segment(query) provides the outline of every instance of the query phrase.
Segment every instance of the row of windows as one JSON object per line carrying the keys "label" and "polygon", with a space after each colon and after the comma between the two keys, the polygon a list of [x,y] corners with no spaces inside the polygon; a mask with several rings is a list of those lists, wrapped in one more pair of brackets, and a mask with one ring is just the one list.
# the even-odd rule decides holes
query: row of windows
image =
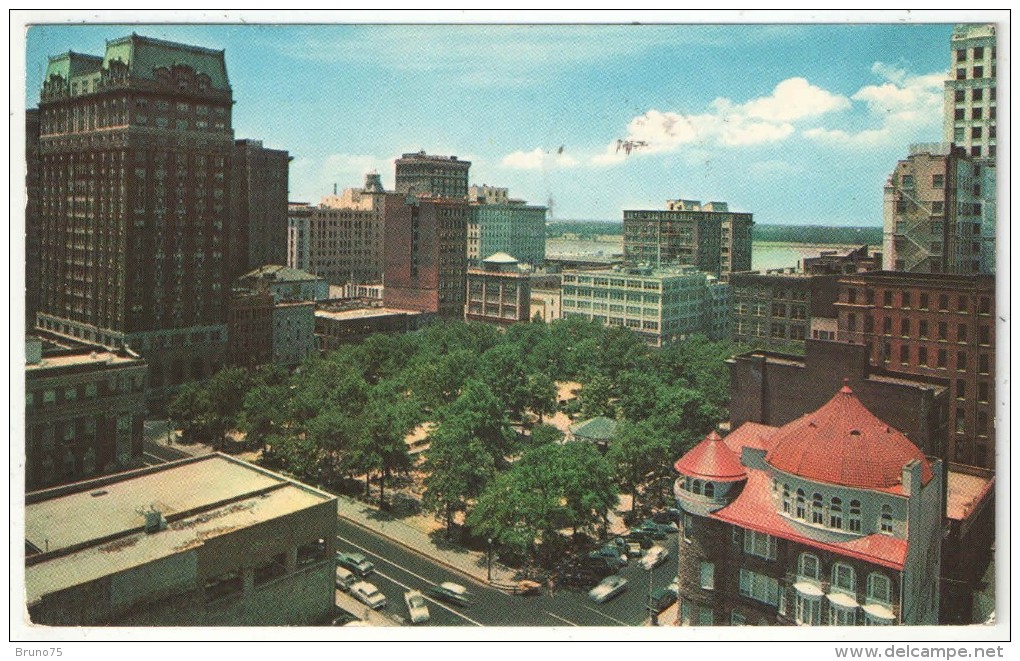
{"label": "row of windows", "polygon": [[[820,493],[814,492],[809,500],[805,491],[801,488],[792,493],[788,484],[782,484],[782,498],[783,514],[819,526],[857,533],[862,533],[862,507],[860,500],[852,499],[847,505],[840,497],[831,497],[827,502]],[[892,507],[885,503],[881,508],[879,528],[882,533],[891,535],[893,530]],[[778,482],[773,482],[774,491],[779,488]]]}
{"label": "row of windows", "polygon": [[[955,297],[955,312],[968,313],[972,312],[970,305],[970,298],[963,293]],[[913,309],[913,297],[911,291],[901,291],[895,301],[901,309]],[[991,296],[978,296],[977,301],[979,314],[991,314]],[[950,311],[950,296],[946,294],[938,294],[936,310],[943,312]],[[929,310],[931,302],[929,293],[921,292],[918,296],[916,309]],[[894,290],[883,290],[882,295],[882,307],[894,307]],[[859,291],[850,287],[847,291],[847,301],[851,304],[857,304],[859,297]],[[875,290],[868,288],[863,291],[865,303],[872,305],[875,301]],[[975,230],[975,234],[979,232],[979,225]]]}

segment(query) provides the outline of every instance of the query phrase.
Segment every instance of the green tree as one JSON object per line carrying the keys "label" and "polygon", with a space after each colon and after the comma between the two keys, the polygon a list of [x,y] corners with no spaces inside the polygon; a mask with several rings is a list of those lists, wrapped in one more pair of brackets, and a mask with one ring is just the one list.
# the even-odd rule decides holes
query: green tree
{"label": "green tree", "polygon": [[445,520],[447,537],[451,535],[455,514],[468,512],[471,504],[478,498],[495,472],[493,456],[483,442],[457,423],[453,421],[442,424],[430,434],[430,442],[423,467],[425,474],[422,504],[424,509],[437,515]]}
{"label": "green tree", "polygon": [[661,383],[655,374],[642,371],[627,371],[621,373],[618,378],[617,392],[619,393],[618,404],[623,417],[628,420],[635,421],[643,420],[652,414],[659,399]]}
{"label": "green tree", "polygon": [[593,535],[597,526],[606,529],[608,511],[618,503],[618,494],[611,465],[596,447],[588,443],[574,443],[560,445],[543,446],[558,449],[554,456],[557,460],[556,473],[568,522],[575,534],[581,530]]}
{"label": "green tree", "polygon": [[273,385],[260,384],[252,388],[245,395],[238,421],[239,427],[244,433],[248,442],[265,448],[269,438],[278,435],[289,424],[291,417],[289,387],[283,384]]}
{"label": "green tree", "polygon": [[496,466],[501,467],[506,464],[506,457],[513,452],[515,436],[509,426],[503,404],[482,380],[469,379],[457,399],[449,405],[439,409],[436,413],[437,422],[441,425],[451,424],[463,429],[466,436],[477,438],[491,455]]}
{"label": "green tree", "polygon": [[349,465],[365,472],[367,496],[370,477],[373,473],[378,475],[380,507],[385,507],[385,487],[391,476],[397,473],[405,473],[411,468],[411,460],[405,440],[407,434],[414,425],[415,411],[413,403],[373,389],[366,409],[359,419],[357,436],[349,455],[351,459]]}
{"label": "green tree", "polygon": [[537,416],[539,426],[543,421],[543,416],[555,414],[558,392],[555,382],[547,375],[541,372],[535,372],[527,377],[526,390],[526,408],[533,414]]}
{"label": "green tree", "polygon": [[200,384],[196,382],[189,382],[182,385],[168,406],[167,412],[172,424],[175,429],[180,429],[185,440],[202,442],[213,439],[215,433],[211,425],[210,414],[212,407],[207,390]]}
{"label": "green tree", "polygon": [[555,426],[543,423],[530,428],[530,447],[549,444],[560,443],[563,439],[563,433]]}
{"label": "green tree", "polygon": [[615,411],[611,402],[612,394],[612,385],[608,378],[596,373],[588,382],[584,384],[578,396],[580,403],[582,417],[588,419],[600,416],[615,418]]}
{"label": "green tree", "polygon": [[513,419],[519,420],[530,401],[528,386],[528,377],[524,370],[523,357],[512,344],[499,344],[483,354],[479,371],[482,378]]}
{"label": "green tree", "polygon": [[606,459],[614,468],[615,482],[618,486],[632,495],[632,512],[638,511],[638,491],[664,470],[668,471],[670,467],[670,443],[652,423],[645,421],[634,423],[624,421],[619,424],[616,433],[606,455]]}

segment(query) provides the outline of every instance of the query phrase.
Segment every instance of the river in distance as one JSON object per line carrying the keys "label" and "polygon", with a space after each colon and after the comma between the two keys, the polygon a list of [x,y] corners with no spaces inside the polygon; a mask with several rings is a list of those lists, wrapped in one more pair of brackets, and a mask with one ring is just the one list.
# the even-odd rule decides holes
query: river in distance
{"label": "river in distance", "polygon": [[[853,245],[832,245],[797,243],[753,242],[752,247],[752,270],[760,271],[784,268],[800,267],[804,258],[818,256],[820,252],[834,250],[842,252],[858,247]],[[564,239],[560,238],[547,239],[546,250],[548,257],[563,257],[604,259],[621,258],[623,253],[623,241],[622,236],[617,237],[607,236],[597,240]]]}

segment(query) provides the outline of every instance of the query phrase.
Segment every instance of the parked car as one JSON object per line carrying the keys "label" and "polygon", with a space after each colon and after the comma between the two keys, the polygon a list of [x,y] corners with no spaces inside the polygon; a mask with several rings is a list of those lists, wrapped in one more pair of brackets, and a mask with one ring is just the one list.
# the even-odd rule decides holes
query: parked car
{"label": "parked car", "polygon": [[427,622],[430,618],[430,614],[425,600],[421,592],[414,590],[408,590],[404,595],[404,600],[409,612],[410,620],[412,624],[417,624]]}
{"label": "parked car", "polygon": [[451,582],[444,582],[432,588],[431,592],[436,598],[460,605],[466,605],[470,603],[470,594],[464,586]]}
{"label": "parked car", "polygon": [[626,565],[628,560],[626,553],[622,552],[615,544],[610,543],[605,545],[594,551],[590,552],[588,557],[591,559],[603,559],[611,568],[616,569]]}
{"label": "parked car", "polygon": [[377,610],[387,605],[387,598],[380,592],[376,586],[365,581],[360,581],[355,583],[351,587],[351,594],[360,601],[373,609]]}
{"label": "parked car", "polygon": [[668,549],[657,545],[650,548],[640,562],[646,570],[651,570],[664,562],[669,554]]}
{"label": "parked car", "polygon": [[622,593],[625,589],[628,580],[618,575],[613,575],[604,579],[597,585],[589,591],[589,597],[597,603],[603,603]]}
{"label": "parked car", "polygon": [[642,553],[642,548],[640,542],[636,540],[629,540],[622,537],[616,537],[612,542],[620,551],[626,555],[628,559],[641,557]]}
{"label": "parked car", "polygon": [[653,591],[650,596],[650,605],[656,612],[660,612],[674,603],[678,598],[676,593],[668,587],[662,587]]}
{"label": "parked car", "polygon": [[343,567],[337,567],[335,571],[335,586],[342,591],[347,592],[350,588],[358,579],[351,571]]}
{"label": "parked car", "polygon": [[675,507],[667,507],[666,509],[655,513],[652,520],[659,524],[678,524],[682,515],[681,511]]}
{"label": "parked car", "polygon": [[641,549],[647,549],[654,545],[654,541],[651,535],[641,529],[633,528],[626,534],[625,538],[628,543],[636,543]]}
{"label": "parked car", "polygon": [[337,565],[351,571],[361,578],[365,578],[374,571],[374,564],[368,560],[362,553],[344,553],[338,551],[336,555]]}

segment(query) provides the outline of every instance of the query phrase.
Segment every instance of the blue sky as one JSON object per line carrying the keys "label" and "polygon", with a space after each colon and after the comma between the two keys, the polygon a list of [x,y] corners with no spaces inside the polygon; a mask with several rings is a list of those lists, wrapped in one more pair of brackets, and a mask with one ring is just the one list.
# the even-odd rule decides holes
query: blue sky
{"label": "blue sky", "polygon": [[[948,67],[951,24],[757,25],[328,25],[118,25],[36,26],[28,30],[26,56],[27,106],[36,105],[48,55],[72,50],[102,55],[104,42],[132,32],[224,50],[235,99],[234,133],[291,152],[291,200],[316,202],[333,189],[361,185],[365,171],[377,169],[387,187],[393,186],[393,160],[403,152],[425,150],[472,161],[471,182],[509,187],[511,194],[541,205],[552,199],[554,219],[620,219],[624,208],[660,208],[672,198],[726,201],[735,210],[754,212],[756,223],[881,225],[882,184],[911,143],[942,140],[942,82]],[[617,139],[643,140],[649,144],[627,155],[615,150]]]}

